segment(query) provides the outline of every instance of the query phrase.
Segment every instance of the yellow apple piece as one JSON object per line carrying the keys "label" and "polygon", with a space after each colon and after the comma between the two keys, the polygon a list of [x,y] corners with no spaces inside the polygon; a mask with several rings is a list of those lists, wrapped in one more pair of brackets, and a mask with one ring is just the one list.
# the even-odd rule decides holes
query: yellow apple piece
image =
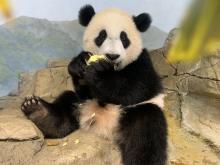
{"label": "yellow apple piece", "polygon": [[105,55],[101,55],[93,54],[95,55],[91,55],[90,57],[86,62],[87,65],[89,65],[93,62],[96,62],[103,59],[106,59]]}

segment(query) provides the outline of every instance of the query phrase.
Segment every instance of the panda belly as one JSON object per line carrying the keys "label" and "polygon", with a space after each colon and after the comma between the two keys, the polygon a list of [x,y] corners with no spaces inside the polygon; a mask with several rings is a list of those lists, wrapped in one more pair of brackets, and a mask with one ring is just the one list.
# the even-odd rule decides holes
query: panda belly
{"label": "panda belly", "polygon": [[[120,124],[120,118],[123,117],[124,112],[123,108],[119,105],[112,104],[108,104],[104,106],[100,106],[97,101],[98,100],[92,99],[94,100],[88,100],[84,103],[79,106],[79,120],[80,128],[84,130],[92,132],[98,135],[111,140],[114,140],[115,137],[118,137],[119,133],[118,131]],[[151,103],[156,105],[162,109],[164,105],[163,104],[164,94],[160,94],[155,97],[151,99],[134,105],[128,106],[125,108],[134,107],[143,104]]]}
{"label": "panda belly", "polygon": [[103,107],[98,104],[97,100],[93,99],[95,100],[88,100],[84,103],[79,106],[79,118],[80,128],[84,130],[92,132],[98,135],[108,139],[113,140],[114,138],[117,134],[119,125],[119,121],[123,110],[119,105],[109,104],[108,104]]}

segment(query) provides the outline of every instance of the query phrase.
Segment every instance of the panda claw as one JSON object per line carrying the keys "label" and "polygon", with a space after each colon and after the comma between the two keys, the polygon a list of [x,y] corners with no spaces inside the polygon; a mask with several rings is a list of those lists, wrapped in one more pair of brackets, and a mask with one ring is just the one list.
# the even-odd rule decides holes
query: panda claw
{"label": "panda claw", "polygon": [[31,99],[32,104],[36,104],[36,100],[35,102],[34,98]]}

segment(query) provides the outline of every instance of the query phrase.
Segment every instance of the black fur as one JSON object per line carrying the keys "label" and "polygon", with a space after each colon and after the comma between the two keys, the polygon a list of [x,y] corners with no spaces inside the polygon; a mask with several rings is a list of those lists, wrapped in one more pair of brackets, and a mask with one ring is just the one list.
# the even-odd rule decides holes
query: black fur
{"label": "black fur", "polygon": [[[120,71],[115,71],[112,64],[102,60],[97,63],[92,63],[88,66],[86,66],[85,61],[89,56],[89,52],[83,52],[71,61],[68,68],[70,75],[74,76],[73,80],[76,89],[76,93],[69,91],[65,92],[52,103],[48,103],[40,98],[39,100],[40,104],[33,108],[33,105],[27,106],[24,105],[27,100],[22,104],[22,109],[28,117],[30,119],[40,128],[46,137],[55,138],[63,137],[79,128],[78,113],[77,108],[78,104],[84,102],[87,98],[81,97],[81,93],[86,92],[82,95],[87,95],[91,98],[96,98],[100,106],[104,106],[109,103],[117,104],[121,105],[125,113],[122,113],[119,126],[120,139],[117,139],[117,143],[120,148],[124,165],[165,165],[166,161],[167,133],[166,127],[167,129],[166,121],[162,112],[159,107],[153,104],[144,104],[128,108],[127,105],[139,103],[155,96],[161,92],[162,88],[159,77],[153,68],[152,63],[145,48],[138,58],[138,59]],[[39,109],[43,110],[47,112],[46,116],[35,116]]]}
{"label": "black fur", "polygon": [[79,19],[79,23],[83,26],[87,26],[88,25],[92,18],[95,14],[94,8],[90,5],[86,5],[80,9],[78,19]]}
{"label": "black fur", "polygon": [[133,16],[133,19],[137,28],[140,32],[145,32],[149,27],[152,21],[150,15],[146,13],[143,13],[137,16]]}
{"label": "black fur", "polygon": [[[100,106],[104,107],[109,103],[121,105],[122,113],[119,122],[119,130],[120,138],[116,141],[121,150],[123,165],[166,165],[167,131],[167,126],[165,118],[160,108],[153,104],[143,104],[134,106],[130,106],[152,98],[157,95],[162,91],[162,87],[160,78],[157,74],[154,69],[147,50],[143,49],[137,60],[128,65],[120,71],[115,71],[112,63],[104,60],[86,65],[86,61],[90,57],[90,52],[82,52],[69,63],[68,70],[72,78],[75,88],[75,92],[67,91],[62,94],[53,102],[49,103],[38,97],[27,98],[23,103],[21,108],[25,115],[37,125],[47,138],[59,138],[65,136],[79,128],[79,118],[78,105],[85,102],[86,100],[95,98],[98,102]],[[95,14],[93,7],[88,5],[80,10],[79,17],[79,21],[83,26],[87,26],[90,21]],[[149,15],[145,13],[133,18],[138,30],[143,32],[149,27],[151,20]],[[122,43],[125,48],[131,44],[125,32],[122,32],[120,36]],[[97,46],[101,45],[107,36],[106,32],[101,32],[95,41]]]}
{"label": "black fur", "polygon": [[90,87],[95,98],[97,98],[103,102],[124,105],[130,105],[138,103],[144,101],[153,97],[160,93],[162,89],[160,78],[155,71],[152,65],[149,55],[145,49],[144,49],[137,60],[120,71],[115,71],[112,65],[104,61],[91,65],[86,69],[84,77],[85,80]]}
{"label": "black fur", "polygon": [[121,136],[117,143],[119,145],[122,152],[122,160],[125,165],[165,165],[167,157],[166,151],[167,145],[167,124],[165,119],[163,113],[160,108],[153,104],[144,104],[140,105],[130,108],[125,108],[125,112],[122,117],[120,121],[120,126],[121,126],[120,130]]}
{"label": "black fur", "polygon": [[100,31],[99,35],[95,38],[95,42],[98,47],[100,47],[103,43],[107,37],[106,29],[105,31],[104,29]]}
{"label": "black fur", "polygon": [[123,46],[125,49],[129,47],[130,43],[130,41],[127,36],[126,32],[122,31],[120,35],[121,43],[122,41]]}
{"label": "black fur", "polygon": [[[52,138],[60,138],[65,136],[70,133],[79,128],[79,124],[77,120],[77,116],[73,115],[78,106],[74,104],[79,102],[79,100],[75,93],[71,91],[66,91],[60,95],[53,103],[49,103],[40,98],[35,97],[27,98],[23,103],[21,107],[22,111],[25,113],[28,118],[34,122],[43,133],[45,137]],[[28,104],[28,102],[30,103],[32,104]]]}
{"label": "black fur", "polygon": [[77,57],[73,58],[73,59],[68,66],[68,71],[72,78],[73,78],[73,82],[75,89],[75,91],[78,96],[80,100],[81,101],[92,98],[90,91],[90,90],[87,84],[85,84],[84,75],[85,70],[87,66],[85,61],[88,60],[90,52],[81,52]]}

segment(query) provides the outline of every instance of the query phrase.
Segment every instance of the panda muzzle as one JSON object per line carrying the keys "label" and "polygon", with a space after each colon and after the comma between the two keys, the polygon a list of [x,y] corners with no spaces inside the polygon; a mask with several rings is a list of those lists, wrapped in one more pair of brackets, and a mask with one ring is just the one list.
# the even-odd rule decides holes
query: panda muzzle
{"label": "panda muzzle", "polygon": [[106,56],[109,60],[113,61],[119,58],[121,56],[118,54],[106,54]]}

